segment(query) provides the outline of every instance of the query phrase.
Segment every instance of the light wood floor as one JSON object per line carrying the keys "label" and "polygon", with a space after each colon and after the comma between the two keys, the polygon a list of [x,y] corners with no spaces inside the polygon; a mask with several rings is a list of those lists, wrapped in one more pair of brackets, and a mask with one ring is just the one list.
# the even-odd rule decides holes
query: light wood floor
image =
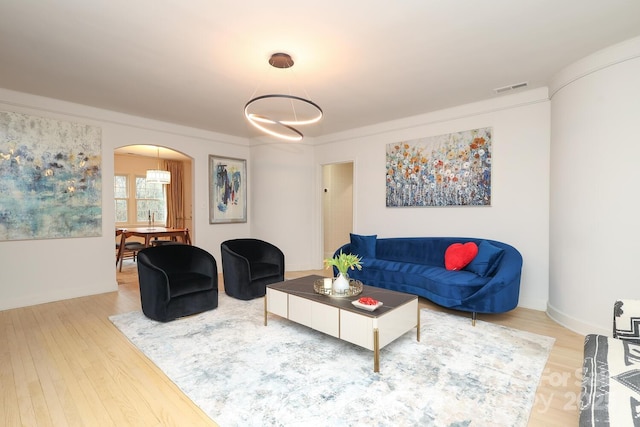
{"label": "light wood floor", "polygon": [[[0,425],[19,426],[209,426],[216,425],[198,408],[152,363],[135,348],[107,319],[111,315],[140,309],[136,267],[132,261],[125,261],[122,273],[118,274],[119,290],[115,292],[10,310],[0,311],[0,386],[2,402],[0,406]],[[556,324],[542,312],[520,308],[500,315],[481,315],[478,319],[557,338],[538,389],[528,426],[567,426],[578,425],[577,401],[580,389],[583,337]],[[287,279],[312,273],[325,275],[325,271],[287,273]],[[422,299],[421,305],[433,309],[447,311]]]}

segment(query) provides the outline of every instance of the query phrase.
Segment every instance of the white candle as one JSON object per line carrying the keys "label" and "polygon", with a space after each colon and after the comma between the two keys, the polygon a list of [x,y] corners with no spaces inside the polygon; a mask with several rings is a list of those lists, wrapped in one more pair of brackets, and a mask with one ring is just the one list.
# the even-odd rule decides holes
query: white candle
{"label": "white candle", "polygon": [[331,289],[332,287],[332,279],[330,278],[324,278],[324,288],[327,289]]}

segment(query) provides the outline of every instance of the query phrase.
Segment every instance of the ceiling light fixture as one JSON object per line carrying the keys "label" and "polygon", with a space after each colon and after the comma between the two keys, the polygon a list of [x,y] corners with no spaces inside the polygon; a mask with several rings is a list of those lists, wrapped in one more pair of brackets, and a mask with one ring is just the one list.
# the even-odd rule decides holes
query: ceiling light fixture
{"label": "ceiling light fixture", "polygon": [[155,148],[157,148],[157,169],[153,170],[146,170],[146,181],[150,183],[170,184],[171,179],[171,175],[169,171],[164,170],[160,170],[159,146]]}
{"label": "ceiling light fixture", "polygon": [[[244,114],[251,125],[268,134],[288,141],[301,141],[304,135],[293,126],[301,126],[316,123],[323,117],[323,111],[317,104],[307,99],[298,96],[282,94],[269,94],[255,97],[247,102],[244,108]],[[275,68],[288,69],[294,65],[291,56],[285,53],[274,53],[269,60],[269,64]]]}

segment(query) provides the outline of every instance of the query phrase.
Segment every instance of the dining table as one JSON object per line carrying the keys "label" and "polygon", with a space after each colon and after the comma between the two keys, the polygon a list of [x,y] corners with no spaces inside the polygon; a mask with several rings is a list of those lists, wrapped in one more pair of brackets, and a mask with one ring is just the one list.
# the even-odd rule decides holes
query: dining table
{"label": "dining table", "polygon": [[152,227],[116,228],[116,235],[120,234],[121,238],[119,247],[117,260],[122,259],[123,253],[125,246],[126,239],[134,236],[144,238],[144,244],[145,248],[152,245],[152,239],[164,239],[169,238],[171,242],[180,239],[182,243],[191,245],[191,240],[188,228],[173,228],[150,226]]}

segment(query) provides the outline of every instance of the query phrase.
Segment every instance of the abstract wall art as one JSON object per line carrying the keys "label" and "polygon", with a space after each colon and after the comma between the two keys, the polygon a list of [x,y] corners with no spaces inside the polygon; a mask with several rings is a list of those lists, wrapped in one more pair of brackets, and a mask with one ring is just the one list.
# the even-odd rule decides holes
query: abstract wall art
{"label": "abstract wall art", "polygon": [[242,159],[219,157],[210,154],[209,159],[209,199],[210,223],[222,223],[243,222],[247,222],[247,181],[246,160]]}
{"label": "abstract wall art", "polygon": [[396,143],[388,144],[386,148],[386,207],[455,206],[491,206],[491,198],[492,128],[476,129]]}
{"label": "abstract wall art", "polygon": [[99,127],[10,112],[0,112],[0,241],[84,237],[100,236],[102,229],[101,132]]}

